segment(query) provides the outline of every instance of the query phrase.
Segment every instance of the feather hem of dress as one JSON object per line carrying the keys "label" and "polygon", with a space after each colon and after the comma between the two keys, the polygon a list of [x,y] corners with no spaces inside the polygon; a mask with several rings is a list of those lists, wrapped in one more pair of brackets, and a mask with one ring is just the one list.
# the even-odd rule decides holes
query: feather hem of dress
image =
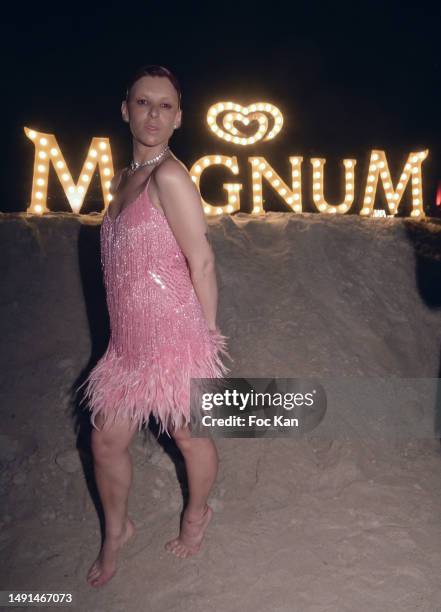
{"label": "feather hem of dress", "polygon": [[118,356],[111,342],[104,354],[77,390],[86,385],[83,398],[80,403],[87,400],[93,427],[99,429],[94,422],[96,417],[100,412],[104,417],[103,430],[109,422],[114,422],[119,418],[128,418],[136,421],[139,431],[152,414],[160,428],[159,434],[165,432],[169,435],[168,427],[179,428],[190,423],[190,386],[191,378],[206,378],[215,379],[222,378],[230,371],[222,361],[221,354],[233,360],[227,349],[227,337],[217,331],[210,331],[210,341],[203,352],[195,356],[189,345],[187,363],[182,364],[182,353],[178,356],[171,350],[161,357],[160,361],[151,361],[135,366],[131,365],[124,356]]}

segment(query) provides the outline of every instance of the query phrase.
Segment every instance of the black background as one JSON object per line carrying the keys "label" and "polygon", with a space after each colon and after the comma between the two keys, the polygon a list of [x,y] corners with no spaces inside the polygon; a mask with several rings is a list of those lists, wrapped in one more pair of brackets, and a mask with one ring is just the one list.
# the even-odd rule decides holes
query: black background
{"label": "black background", "polygon": [[[7,143],[2,165],[4,194],[2,211],[25,211],[29,203],[32,181],[34,146],[24,135],[23,126],[55,134],[75,181],[93,136],[110,136],[115,170],[131,161],[131,137],[119,114],[128,76],[141,64],[156,63],[169,67],[179,78],[183,92],[183,124],[170,141],[171,149],[189,167],[203,154],[237,155],[241,174],[233,180],[244,183],[242,210],[247,210],[251,172],[248,156],[262,154],[289,185],[291,178],[288,155],[303,155],[304,211],[311,211],[310,156],[326,157],[326,198],[337,203],[342,199],[343,158],[356,158],[356,205],[364,192],[368,157],[372,148],[385,149],[395,184],[409,152],[429,148],[429,156],[423,164],[425,214],[441,217],[441,207],[435,207],[435,192],[440,179],[440,75],[441,19],[437,3],[370,2],[348,3],[314,2],[294,3],[151,3],[117,2],[54,5],[34,3],[33,9],[19,3],[3,22],[1,35],[4,126]],[[284,113],[284,128],[274,140],[247,147],[229,145],[212,134],[205,123],[208,106],[219,100],[232,100],[244,105],[258,101],[270,101]],[[225,168],[207,171],[201,182],[201,190],[206,200],[223,202],[226,196],[220,184],[233,179]],[[71,210],[51,168],[48,205],[51,210]],[[99,180],[96,173],[81,212],[103,209]],[[264,181],[264,194],[267,210],[286,210],[282,201]],[[404,202],[410,203],[410,183],[405,191]],[[385,205],[381,187],[376,206]]]}

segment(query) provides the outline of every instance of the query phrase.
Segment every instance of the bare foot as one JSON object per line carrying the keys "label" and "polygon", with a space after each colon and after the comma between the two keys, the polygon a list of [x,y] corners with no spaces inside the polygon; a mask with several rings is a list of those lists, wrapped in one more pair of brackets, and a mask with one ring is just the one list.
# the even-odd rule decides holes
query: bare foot
{"label": "bare foot", "polygon": [[106,537],[103,544],[100,552],[97,558],[90,568],[86,578],[90,586],[97,587],[103,586],[113,577],[116,572],[116,564],[117,554],[120,548],[134,535],[135,527],[131,519],[127,518],[125,530],[121,536],[117,537]]}
{"label": "bare foot", "polygon": [[188,519],[184,513],[181,526],[180,533],[178,537],[166,543],[165,549],[180,558],[185,558],[196,554],[199,552],[204,535],[205,530],[209,523],[213,515],[213,511],[211,507],[207,505],[201,517],[196,519]]}

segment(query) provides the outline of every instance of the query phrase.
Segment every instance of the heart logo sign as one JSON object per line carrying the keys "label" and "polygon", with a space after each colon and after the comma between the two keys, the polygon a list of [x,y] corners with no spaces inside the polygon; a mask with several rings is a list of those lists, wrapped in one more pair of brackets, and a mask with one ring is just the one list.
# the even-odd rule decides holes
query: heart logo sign
{"label": "heart logo sign", "polygon": [[274,138],[281,130],[283,123],[283,117],[279,109],[270,103],[258,102],[245,107],[239,104],[229,101],[216,103],[209,108],[207,115],[207,122],[210,129],[220,138],[229,142],[242,145],[250,145],[260,141],[265,141]]}

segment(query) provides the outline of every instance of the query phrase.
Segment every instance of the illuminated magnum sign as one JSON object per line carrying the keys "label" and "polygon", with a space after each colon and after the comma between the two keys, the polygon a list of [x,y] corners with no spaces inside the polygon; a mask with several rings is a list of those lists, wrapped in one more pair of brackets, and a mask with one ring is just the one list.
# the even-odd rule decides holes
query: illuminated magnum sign
{"label": "illuminated magnum sign", "polygon": [[[109,191],[110,181],[114,173],[110,144],[108,138],[93,137],[77,183],[73,179],[54,135],[42,133],[25,127],[25,134],[35,144],[35,155],[31,202],[26,212],[41,214],[47,211],[47,194],[49,171],[49,163],[53,164],[73,212],[79,213],[97,165],[99,169],[105,207],[113,199]],[[283,115],[273,104],[261,102],[244,107],[231,101],[215,103],[207,112],[208,127],[217,137],[231,144],[245,146],[272,139],[279,133],[283,125]],[[422,164],[430,152],[426,150],[410,152],[395,186],[391,178],[385,150],[372,150],[360,215],[369,216],[374,214],[374,203],[379,181],[382,182],[390,215],[396,214],[406,187],[411,184],[411,216],[424,218],[423,197]],[[251,164],[252,178],[252,215],[264,214],[262,190],[264,180],[276,191],[289,210],[299,213],[303,211],[302,196],[302,172],[303,156],[290,156],[291,172],[291,183],[287,184],[263,156],[250,156],[247,161]],[[343,159],[345,191],[341,203],[328,203],[325,198],[325,158],[311,158],[313,205],[318,212],[343,214],[349,212],[354,202],[355,175],[356,159]],[[194,162],[190,170],[191,178],[199,186],[202,173],[211,166],[223,166],[236,176],[240,175],[237,157],[215,154],[205,156]],[[222,184],[228,197],[223,205],[212,204],[202,199],[206,215],[217,215],[240,211],[240,194],[243,184],[239,182],[229,182]],[[250,128],[255,125],[255,132],[250,134]]]}
{"label": "illuminated magnum sign", "polygon": [[93,137],[77,183],[74,182],[60,148],[54,135],[42,133],[25,127],[24,130],[27,137],[34,142],[35,148],[34,166],[31,203],[26,212],[41,214],[47,211],[47,195],[49,171],[49,164],[52,163],[73,211],[77,214],[81,208],[97,164],[99,168],[102,188],[105,201],[109,202],[111,198],[109,190],[110,182],[114,172],[109,139]]}

